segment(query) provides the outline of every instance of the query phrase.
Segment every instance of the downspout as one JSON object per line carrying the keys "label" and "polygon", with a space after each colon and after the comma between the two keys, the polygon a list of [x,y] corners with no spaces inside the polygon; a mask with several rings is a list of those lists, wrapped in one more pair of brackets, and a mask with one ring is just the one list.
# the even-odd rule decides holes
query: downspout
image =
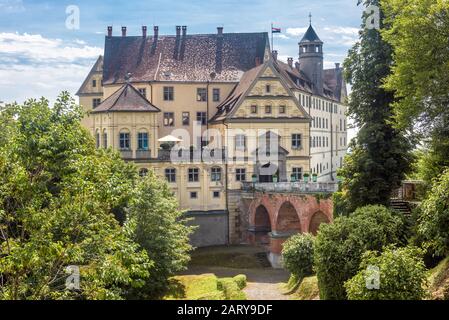
{"label": "downspout", "polygon": [[[226,192],[225,202],[226,208],[228,212],[227,226],[227,230],[228,244],[230,244],[230,213],[229,208],[228,189],[228,185],[229,181],[228,176],[228,160],[226,150],[224,156],[225,162],[225,194]],[[226,136],[227,138],[228,130],[228,126],[223,119],[223,124],[226,128]]]}

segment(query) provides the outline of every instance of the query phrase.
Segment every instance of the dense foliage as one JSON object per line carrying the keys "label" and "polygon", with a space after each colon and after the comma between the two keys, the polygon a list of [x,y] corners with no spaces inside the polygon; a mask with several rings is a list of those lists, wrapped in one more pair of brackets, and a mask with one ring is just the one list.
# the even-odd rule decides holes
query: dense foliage
{"label": "dense foliage", "polygon": [[315,240],[314,253],[314,265],[318,279],[321,299],[346,299],[346,292],[344,287],[344,283],[355,275],[358,271],[363,253],[368,250],[374,250],[381,251],[383,247],[389,244],[395,244],[402,243],[402,236],[404,224],[401,218],[386,208],[381,206],[367,206],[358,209],[348,217],[345,216],[336,218],[333,224],[326,225],[322,225],[318,234]]}
{"label": "dense foliage", "polygon": [[382,6],[386,16],[386,21],[391,27],[382,31],[383,38],[394,48],[394,63],[391,74],[387,78],[386,87],[394,91],[397,99],[394,104],[395,122],[397,127],[407,129],[419,138],[424,138],[428,149],[426,160],[430,170],[425,170],[424,178],[429,181],[443,171],[449,164],[449,56],[448,52],[449,42],[449,3],[444,0],[382,0]]}
{"label": "dense foliage", "polygon": [[[388,247],[381,253],[373,251],[369,251],[364,254],[360,266],[360,271],[351,279],[345,283],[345,287],[350,300],[420,300],[425,297],[426,271],[422,258],[422,251],[415,247],[408,247],[400,248]],[[378,287],[373,287],[367,286],[367,283],[373,285],[375,281],[378,281]],[[369,269],[374,267],[378,270]]]}
{"label": "dense foliage", "polygon": [[[341,203],[348,205],[347,211],[351,212],[357,208],[365,205],[374,204],[389,205],[390,195],[400,184],[409,168],[411,157],[409,152],[410,146],[400,131],[393,127],[392,109],[391,105],[394,101],[394,93],[386,90],[382,87],[384,79],[390,74],[390,67],[392,63],[392,49],[382,38],[379,30],[366,28],[363,22],[359,41],[353,46],[344,64],[345,70],[345,76],[352,88],[349,101],[348,113],[354,120],[355,124],[359,129],[357,136],[349,145],[351,152],[345,159],[343,167],[339,173],[343,178]],[[361,1],[365,5],[379,5],[379,0],[367,0]],[[382,11],[380,25],[381,29],[389,27],[384,24]],[[363,13],[366,19],[367,13]]]}
{"label": "dense foliage", "polygon": [[[150,257],[142,240],[142,245],[134,241],[135,229],[120,226],[113,213],[123,211],[139,192],[134,192],[138,176],[135,167],[122,161],[119,155],[109,150],[96,150],[92,137],[80,124],[82,109],[64,92],[51,108],[47,100],[30,100],[21,105],[15,104],[4,107],[0,112],[0,221],[0,299],[123,299],[136,289],[141,289],[153,276],[155,263]],[[80,266],[80,289],[72,291],[66,290],[66,266]],[[173,241],[173,245],[186,250],[184,239],[179,234]],[[186,262],[175,255],[173,264]],[[155,235],[148,233],[150,239]]]}
{"label": "dense foliage", "polygon": [[282,257],[284,266],[297,280],[301,280],[305,277],[309,276],[313,274],[313,259],[314,241],[314,237],[310,234],[297,234],[288,239],[283,245],[282,253]]}
{"label": "dense foliage", "polygon": [[144,179],[138,184],[133,198],[130,204],[127,226],[132,232],[132,238],[138,243],[147,251],[149,256],[154,263],[150,270],[150,276],[144,288],[140,288],[133,293],[134,298],[158,298],[164,295],[165,291],[168,287],[168,278],[178,272],[184,270],[190,259],[189,251],[193,248],[190,246],[188,236],[193,228],[185,226],[182,212],[178,210],[178,204],[167,184],[163,183],[157,179],[153,171],[150,171],[146,179]]}
{"label": "dense foliage", "polygon": [[427,198],[420,206],[418,213],[419,214],[417,227],[418,229],[418,235],[422,238],[425,245],[433,252],[440,256],[445,256],[449,254],[449,170],[446,170],[444,174],[442,174],[440,178],[436,180],[432,189]]}

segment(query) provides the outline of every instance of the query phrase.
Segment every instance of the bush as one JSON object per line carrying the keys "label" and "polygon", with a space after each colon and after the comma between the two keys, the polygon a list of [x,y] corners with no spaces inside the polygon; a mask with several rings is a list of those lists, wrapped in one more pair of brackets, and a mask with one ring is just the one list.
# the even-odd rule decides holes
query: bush
{"label": "bush", "polygon": [[[347,291],[348,299],[353,300],[420,300],[425,297],[426,271],[422,258],[422,251],[414,247],[397,248],[392,247],[388,247],[381,253],[374,251],[368,251],[363,255],[360,270],[354,277],[345,283],[345,287]],[[379,289],[368,289],[367,285],[372,273],[368,270],[369,266],[375,266],[379,268]]]}
{"label": "bush", "polygon": [[429,249],[437,255],[441,256],[445,256],[449,254],[449,170],[447,170],[435,181],[431,191],[427,200],[422,203],[419,209],[418,226],[418,235]]}
{"label": "bush", "polygon": [[245,288],[247,284],[247,279],[246,275],[238,275],[233,278],[235,282],[236,282],[238,286],[241,290]]}
{"label": "bush", "polygon": [[314,241],[314,237],[309,234],[298,234],[293,236],[285,242],[283,246],[282,255],[284,266],[297,280],[301,280],[303,278],[307,276],[312,275],[313,271],[313,261]]}
{"label": "bush", "polygon": [[222,279],[218,279],[218,281],[217,286],[218,290],[223,291],[226,298],[226,300],[246,300],[246,296],[244,292],[239,288],[239,286],[236,281],[232,278],[220,278]]}
{"label": "bush", "polygon": [[374,250],[381,251],[383,247],[389,244],[400,244],[403,231],[403,222],[401,218],[383,206],[367,206],[358,209],[350,217],[340,217],[336,218],[333,224],[322,225],[319,233],[315,240],[314,253],[314,264],[318,279],[321,299],[327,300],[332,299],[346,299],[346,292],[343,283],[353,277],[358,271],[363,253],[368,250]]}

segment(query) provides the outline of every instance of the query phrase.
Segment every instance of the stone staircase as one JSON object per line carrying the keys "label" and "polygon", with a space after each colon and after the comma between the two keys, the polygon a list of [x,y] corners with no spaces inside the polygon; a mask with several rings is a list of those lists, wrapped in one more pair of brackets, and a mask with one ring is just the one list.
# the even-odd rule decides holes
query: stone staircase
{"label": "stone staircase", "polygon": [[399,199],[392,199],[390,204],[393,209],[401,213],[406,215],[410,215],[411,213],[411,209],[409,203],[403,200]]}

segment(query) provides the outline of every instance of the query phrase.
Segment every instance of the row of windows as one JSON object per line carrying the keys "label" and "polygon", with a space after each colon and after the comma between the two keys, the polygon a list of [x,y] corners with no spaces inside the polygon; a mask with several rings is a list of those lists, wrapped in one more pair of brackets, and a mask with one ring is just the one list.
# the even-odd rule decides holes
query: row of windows
{"label": "row of windows", "polygon": [[329,147],[329,137],[316,136],[312,136],[314,137],[311,137],[311,147],[313,148],[318,147],[316,148],[323,147]]}
{"label": "row of windows", "polygon": [[[174,101],[175,97],[175,92],[174,87],[170,86],[165,86],[167,87],[163,87],[163,97],[164,101]],[[206,102],[208,98],[208,95],[207,88],[197,88],[196,100],[199,102]],[[214,102],[219,102],[220,100],[220,89],[216,88],[213,88],[212,93],[213,97],[212,98]]]}
{"label": "row of windows", "polygon": [[[146,132],[139,132],[137,135],[137,150],[149,150],[149,134]],[[130,133],[124,132],[119,133],[119,145],[121,150],[130,150],[131,144]],[[107,149],[108,145],[108,137],[107,133],[103,133],[101,138],[100,133],[96,132],[96,145],[98,149],[100,146],[100,140],[102,137],[102,146]]]}
{"label": "row of windows", "polygon": [[[235,142],[235,148],[241,150],[246,150],[247,144],[247,136],[243,134],[239,134],[234,137]],[[291,135],[291,145],[292,149],[300,149],[302,146],[302,135],[297,133]],[[269,147],[270,145],[270,139],[271,139],[269,134],[267,134],[266,137],[266,146]]]}
{"label": "row of windows", "polygon": [[[173,112],[164,112],[163,117],[163,122],[164,126],[171,127],[175,126],[175,113]],[[205,126],[203,125],[207,125],[207,112],[197,112],[196,115],[196,122],[200,125]],[[189,126],[190,124],[190,112],[182,112],[182,125],[185,126]]]}
{"label": "row of windows", "polygon": [[337,114],[338,112],[338,105],[331,102],[330,102],[302,94],[301,95],[300,93],[302,106],[315,109],[316,110],[324,111]]}
{"label": "row of windows", "polygon": [[[273,108],[271,105],[268,105],[264,107],[264,110],[265,114],[272,114]],[[252,105],[251,108],[251,114],[258,114],[259,110],[259,107],[256,105]],[[282,105],[283,106],[279,106],[278,110],[279,114],[285,114],[286,112],[286,106]]]}
{"label": "row of windows", "polygon": [[[166,168],[165,171],[165,177],[168,183],[176,183],[177,179],[177,170],[174,168]],[[195,182],[199,182],[199,175],[200,173],[198,168],[189,168],[187,174],[188,182],[192,183]],[[211,182],[222,182],[222,169],[218,167],[211,168],[211,173],[210,178]],[[247,181],[247,172],[245,168],[237,168],[235,174],[235,180],[239,182],[243,182]],[[298,181],[302,179],[302,168],[296,167],[292,169],[292,173],[291,177]]]}

